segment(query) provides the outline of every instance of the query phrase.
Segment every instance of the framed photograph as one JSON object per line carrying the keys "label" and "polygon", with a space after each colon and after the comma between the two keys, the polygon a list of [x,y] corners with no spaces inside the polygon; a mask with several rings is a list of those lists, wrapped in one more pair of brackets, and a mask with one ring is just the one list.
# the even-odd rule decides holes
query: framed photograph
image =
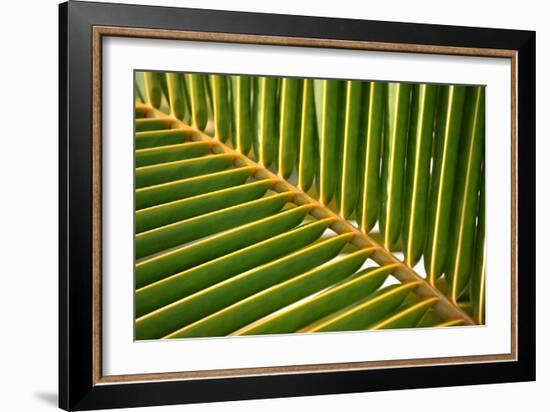
{"label": "framed photograph", "polygon": [[535,32],[523,31],[70,1],[60,5],[60,408],[78,410],[535,380]]}

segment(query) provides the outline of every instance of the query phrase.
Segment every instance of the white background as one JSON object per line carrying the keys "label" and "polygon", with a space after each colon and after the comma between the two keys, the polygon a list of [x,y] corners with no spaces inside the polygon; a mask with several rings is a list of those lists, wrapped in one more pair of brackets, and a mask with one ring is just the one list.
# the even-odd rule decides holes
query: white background
{"label": "white background", "polygon": [[[2,371],[0,409],[8,411],[41,411],[55,409],[57,385],[57,1],[10,2],[2,12],[0,18],[2,49],[0,111],[3,115],[0,152],[0,173],[3,191],[0,204],[1,268],[0,308],[2,315],[0,362]],[[544,124],[550,105],[541,99],[549,90],[548,78],[542,76],[549,71],[550,29],[547,24],[548,12],[541,1],[510,1],[488,2],[464,0],[454,6],[438,1],[414,1],[360,2],[349,0],[334,2],[279,0],[275,2],[239,1],[148,1],[150,4],[166,4],[210,8],[432,23],[513,28],[537,30],[537,118],[538,217],[537,277],[538,377],[537,383],[528,383],[298,398],[167,407],[163,410],[200,411],[311,410],[397,410],[403,408],[413,411],[462,411],[467,408],[509,411],[528,408],[535,411],[548,409],[548,400],[545,394],[550,384],[550,359],[548,353],[550,330],[550,302],[543,300],[543,292],[550,287],[547,270],[541,267],[549,245],[542,235],[550,230],[548,217],[540,213],[547,209],[549,162],[542,159],[549,154],[548,123]]]}
{"label": "white background", "polygon": [[[104,373],[108,375],[309,364],[510,353],[511,295],[510,289],[511,229],[502,223],[511,216],[511,183],[501,178],[510,175],[510,123],[500,121],[510,116],[510,90],[511,60],[472,57],[428,55],[252,45],[233,45],[196,42],[142,39],[108,38],[103,45],[103,102],[104,106],[103,143],[103,170],[105,178],[103,196],[103,271]],[[363,332],[241,337],[218,339],[182,339],[170,341],[133,342],[133,244],[134,238],[133,213],[133,117],[133,68],[255,74],[266,74],[425,82],[476,84],[487,84],[486,137],[487,217],[487,326]],[[327,350],[327,348],[347,348],[343,350]]]}

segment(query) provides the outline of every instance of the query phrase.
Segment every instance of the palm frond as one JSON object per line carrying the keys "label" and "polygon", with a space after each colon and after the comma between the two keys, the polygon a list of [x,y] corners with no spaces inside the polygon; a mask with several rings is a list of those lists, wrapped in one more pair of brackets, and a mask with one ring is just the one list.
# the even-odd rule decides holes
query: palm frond
{"label": "palm frond", "polygon": [[[484,87],[416,85],[397,83],[166,73],[145,73],[146,102],[136,95],[136,338],[148,339],[464,325],[484,322],[484,194],[483,188]],[[414,270],[423,258],[425,275]],[[395,251],[402,247],[404,259]]]}

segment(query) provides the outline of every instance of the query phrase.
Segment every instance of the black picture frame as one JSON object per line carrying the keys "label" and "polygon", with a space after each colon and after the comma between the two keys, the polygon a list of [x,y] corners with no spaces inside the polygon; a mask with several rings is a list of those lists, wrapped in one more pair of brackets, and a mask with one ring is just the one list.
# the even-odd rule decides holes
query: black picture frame
{"label": "black picture frame", "polygon": [[[527,31],[281,15],[70,1],[59,6],[59,284],[59,406],[66,410],[82,410],[313,395],[525,381],[535,381],[535,32]],[[105,26],[311,38],[502,50],[516,51],[517,91],[517,266],[518,270],[517,307],[517,361],[422,366],[345,371],[300,373],[238,377],[107,384],[94,383],[92,263],[94,256],[93,246],[92,111],[92,39],[94,26]]]}

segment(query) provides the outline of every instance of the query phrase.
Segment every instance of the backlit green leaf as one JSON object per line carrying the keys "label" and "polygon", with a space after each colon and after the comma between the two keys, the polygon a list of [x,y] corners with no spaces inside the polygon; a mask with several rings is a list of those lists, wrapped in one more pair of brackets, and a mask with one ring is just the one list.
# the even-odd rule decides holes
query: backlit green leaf
{"label": "backlit green leaf", "polygon": [[430,183],[430,190],[427,222],[428,228],[427,241],[424,262],[429,281],[433,285],[443,272],[449,252],[449,234],[451,218],[451,214],[453,207],[453,195],[462,120],[465,90],[465,86],[443,86],[441,94],[436,124],[435,141],[435,147],[433,171]]}
{"label": "backlit green leaf", "polygon": [[452,220],[448,264],[445,274],[447,282],[450,286],[450,297],[455,303],[468,283],[474,258],[475,251],[474,246],[475,240],[476,220],[478,213],[478,199],[485,134],[484,107],[485,94],[482,86],[468,88],[466,95],[464,120],[461,141],[459,147],[459,156],[457,172],[455,183],[455,192],[454,201],[455,209]]}
{"label": "backlit green leaf", "polygon": [[436,85],[419,84],[413,86],[410,134],[408,145],[407,163],[405,189],[404,219],[402,232],[405,258],[408,265],[412,267],[421,259],[426,240],[426,218],[429,187],[433,132],[438,90]]}
{"label": "backlit green leaf", "polygon": [[206,105],[205,86],[205,82],[204,75],[198,74],[186,74],[186,84],[189,89],[191,105],[192,119],[192,125],[196,127],[200,130],[204,130],[208,120],[208,110]]}
{"label": "backlit green leaf", "polygon": [[298,166],[298,187],[302,190],[307,192],[313,183],[317,171],[318,157],[318,142],[313,85],[313,80],[305,78],[303,87],[302,104],[300,138]]}
{"label": "backlit green leaf", "polygon": [[403,213],[403,201],[406,153],[411,91],[411,84],[391,83],[388,86],[384,144],[384,155],[382,165],[381,209],[380,216],[380,231],[383,235],[385,248],[391,250],[398,243],[402,225]]}
{"label": "backlit green leaf", "polygon": [[301,85],[300,79],[290,78],[284,78],[281,83],[280,121],[279,132],[279,160],[278,167],[279,175],[286,179],[290,176],[294,167],[296,160],[296,156],[298,149],[298,142],[297,137],[299,124],[298,120],[300,112],[298,103],[299,101],[299,88]]}
{"label": "backlit green leaf", "polygon": [[361,197],[358,204],[358,210],[357,219],[363,232],[368,233],[373,228],[377,221],[380,207],[380,168],[381,146],[384,116],[384,108],[387,84],[378,82],[369,82],[368,87],[368,92],[365,92],[365,119],[361,134],[361,138],[363,142],[361,154],[362,164]]}

